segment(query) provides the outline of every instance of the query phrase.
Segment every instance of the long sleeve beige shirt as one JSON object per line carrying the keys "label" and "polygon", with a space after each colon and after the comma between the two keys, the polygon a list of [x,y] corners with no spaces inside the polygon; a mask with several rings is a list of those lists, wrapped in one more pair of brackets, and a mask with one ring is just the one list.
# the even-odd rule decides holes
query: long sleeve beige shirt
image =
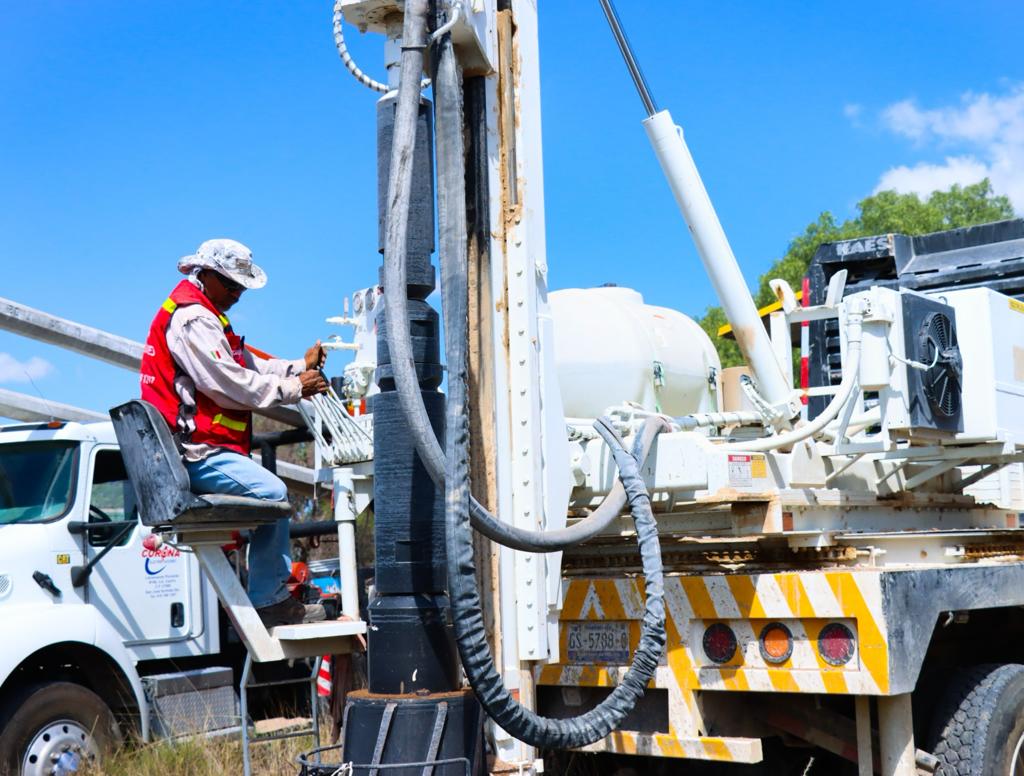
{"label": "long sleeve beige shirt", "polygon": [[[199,391],[224,408],[242,410],[260,409],[298,402],[301,397],[301,383],[298,376],[305,368],[304,360],[267,359],[255,358],[246,350],[245,357],[247,368],[235,362],[221,324],[215,315],[199,304],[177,309],[172,316],[166,333],[167,345],[181,371],[174,384],[183,404],[195,406],[195,392]],[[182,447],[186,461],[202,460],[218,450],[210,446],[185,443]]]}

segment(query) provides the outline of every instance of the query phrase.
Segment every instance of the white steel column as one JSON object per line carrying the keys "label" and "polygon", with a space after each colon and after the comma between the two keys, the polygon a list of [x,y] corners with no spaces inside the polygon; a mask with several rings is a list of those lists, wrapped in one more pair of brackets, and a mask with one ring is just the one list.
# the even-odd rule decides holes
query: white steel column
{"label": "white steel column", "polygon": [[908,692],[900,695],[878,697],[881,772],[882,776],[916,776],[916,762],[912,719],[911,696]]}
{"label": "white steel column", "polygon": [[[507,333],[508,329],[506,283],[507,266],[504,241],[504,203],[498,77],[488,77],[485,82],[487,119],[489,230],[492,237],[489,251],[491,287],[491,297],[496,303],[492,310],[494,318],[492,329],[494,358],[492,363],[495,403],[494,407],[496,459],[495,476],[496,514],[505,520],[512,514],[513,506],[512,474],[509,466],[511,419]],[[497,584],[500,603],[500,619],[501,664],[499,668],[505,687],[518,696],[521,682],[517,633],[517,614],[515,578],[515,551],[500,546],[499,551]],[[495,725],[491,724],[497,759],[504,762],[518,762],[533,756],[532,750]]]}
{"label": "white steel column", "polygon": [[[499,517],[531,531],[564,524],[569,485],[565,470],[568,451],[558,382],[549,370],[552,341],[548,307],[541,132],[539,55],[536,3],[531,0],[512,0],[510,25],[507,11],[497,14],[498,47],[504,54],[496,75],[487,78],[492,297],[495,301],[493,334],[496,417],[497,506]],[[532,666],[549,658],[549,591],[557,604],[560,586],[545,583],[560,576],[560,557],[501,549],[500,560],[502,670],[505,683],[529,709],[535,707]],[[494,736],[500,761],[531,765],[536,752],[497,729]]]}
{"label": "white steel column", "polygon": [[352,472],[350,468],[334,468],[333,473],[333,489],[334,513],[338,531],[341,597],[341,612],[353,620],[360,620],[355,535],[356,512],[353,494]]}

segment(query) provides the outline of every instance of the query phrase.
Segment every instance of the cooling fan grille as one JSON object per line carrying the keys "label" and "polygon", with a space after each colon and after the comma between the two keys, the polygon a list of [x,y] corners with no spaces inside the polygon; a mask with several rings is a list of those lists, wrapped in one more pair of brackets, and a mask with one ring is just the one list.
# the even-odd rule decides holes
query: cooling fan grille
{"label": "cooling fan grille", "polygon": [[925,317],[919,330],[920,361],[928,366],[923,375],[922,388],[932,410],[936,414],[946,418],[954,418],[961,410],[962,360],[953,323],[945,313],[935,312]]}

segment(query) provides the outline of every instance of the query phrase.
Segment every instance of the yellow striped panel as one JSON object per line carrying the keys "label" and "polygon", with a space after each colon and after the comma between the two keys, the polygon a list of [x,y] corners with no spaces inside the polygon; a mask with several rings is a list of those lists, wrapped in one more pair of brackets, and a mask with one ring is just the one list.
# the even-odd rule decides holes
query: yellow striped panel
{"label": "yellow striped panel", "polygon": [[593,587],[601,606],[604,620],[615,620],[619,621],[627,619],[623,605],[615,581],[610,579],[602,579],[593,581]]}
{"label": "yellow striped panel", "polygon": [[696,619],[716,619],[718,614],[702,577],[682,577],[680,580],[685,594]]}
{"label": "yellow striped panel", "polygon": [[888,647],[875,616],[870,610],[852,572],[830,574],[826,577],[843,611],[858,621],[858,648],[862,663],[870,673],[881,693],[888,692],[889,683],[888,674]]}
{"label": "yellow striped panel", "polygon": [[[702,576],[680,576],[667,579],[666,598],[676,602],[667,606],[666,630],[667,646],[666,663],[687,707],[694,704],[690,691],[704,689],[743,691],[824,692],[830,694],[888,692],[888,652],[878,590],[878,573],[845,571],[788,572],[758,575],[718,574],[714,585],[709,585]],[[699,637],[692,628],[695,619],[712,623],[735,611],[749,624],[755,637],[769,620],[800,620],[795,636],[805,640],[814,658],[809,666],[807,652],[799,666],[790,660],[778,666],[744,665],[741,649],[728,665],[704,665]],[[635,651],[639,636],[638,603],[642,601],[643,587],[638,579],[572,579],[567,582],[561,620],[602,620],[630,622],[630,647]],[[841,668],[823,661],[817,648],[818,635],[825,623],[840,619],[856,621],[858,661]],[[568,666],[564,643],[560,665],[544,666],[537,677],[542,684],[578,683],[583,686],[611,686],[615,677],[600,666]],[[562,669],[572,669],[572,681],[568,683]],[[712,586],[718,599],[711,597]]]}
{"label": "yellow striped panel", "polygon": [[630,731],[616,731],[601,741],[581,748],[586,751],[610,752],[635,755],[650,755],[671,758],[731,762],[754,763],[761,762],[763,758],[760,738],[729,738],[694,736],[690,737],[667,734],[647,734]]}
{"label": "yellow striped panel", "polygon": [[814,618],[828,615],[816,611],[811,600],[806,591],[799,574],[787,573],[773,575],[776,582],[794,617],[799,618]]}
{"label": "yellow striped panel", "polygon": [[720,738],[704,737],[700,739],[704,749],[705,755],[705,759],[719,761],[732,761],[732,755],[727,744]]}
{"label": "yellow striped panel", "polygon": [[751,618],[760,619],[766,617],[764,609],[758,597],[753,578],[745,575],[728,575],[726,580],[739,611],[741,618]]}
{"label": "yellow striped panel", "polygon": [[561,620],[577,620],[581,618],[582,610],[590,585],[589,581],[585,580],[572,580],[568,583],[562,607],[561,616]]}

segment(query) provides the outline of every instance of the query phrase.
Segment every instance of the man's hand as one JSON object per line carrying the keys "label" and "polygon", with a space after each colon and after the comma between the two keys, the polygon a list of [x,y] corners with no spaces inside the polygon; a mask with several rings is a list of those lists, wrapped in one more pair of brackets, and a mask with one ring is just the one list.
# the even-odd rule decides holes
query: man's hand
{"label": "man's hand", "polygon": [[325,364],[327,355],[326,350],[322,347],[320,339],[315,344],[307,350],[304,357],[307,370],[317,370],[322,369]]}
{"label": "man's hand", "polygon": [[310,369],[300,374],[299,377],[302,387],[301,396],[307,398],[316,394],[327,392],[329,386],[321,373],[317,370]]}

